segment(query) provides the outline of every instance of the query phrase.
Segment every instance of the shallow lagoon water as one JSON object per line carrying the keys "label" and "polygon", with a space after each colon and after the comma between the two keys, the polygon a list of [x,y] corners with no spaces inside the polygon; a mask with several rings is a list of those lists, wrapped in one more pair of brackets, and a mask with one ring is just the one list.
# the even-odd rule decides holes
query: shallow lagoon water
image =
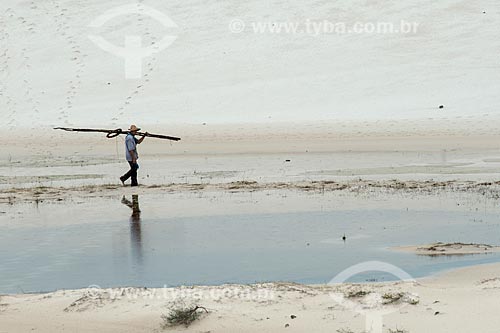
{"label": "shallow lagoon water", "polygon": [[[120,208],[131,213],[124,218],[113,218],[113,207],[108,210],[107,222],[54,225],[9,227],[0,223],[0,293],[32,292],[82,288],[93,285],[102,287],[133,286],[157,287],[198,284],[213,285],[228,283],[248,283],[274,281],[289,281],[303,283],[326,283],[346,268],[365,261],[378,260],[398,266],[416,278],[463,266],[500,261],[500,254],[428,257],[391,250],[393,246],[425,244],[435,242],[466,242],[500,244],[500,225],[497,212],[488,209],[463,211],[447,209],[425,210],[398,208],[351,209],[317,210],[288,213],[239,214],[187,217],[150,218],[140,201],[148,197],[130,196],[124,200],[120,198],[112,202],[120,202]],[[394,276],[381,272],[366,272],[353,277],[352,282],[395,280]],[[346,241],[341,240],[345,233]]]}

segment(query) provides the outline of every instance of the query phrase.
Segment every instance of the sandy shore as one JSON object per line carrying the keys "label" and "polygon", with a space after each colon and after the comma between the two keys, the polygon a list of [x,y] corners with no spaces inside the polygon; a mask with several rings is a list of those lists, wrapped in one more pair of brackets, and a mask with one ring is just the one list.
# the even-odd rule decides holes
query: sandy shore
{"label": "sandy shore", "polygon": [[[64,331],[73,332],[243,332],[362,332],[365,328],[365,315],[348,307],[353,304],[362,304],[361,308],[375,310],[385,309],[391,312],[383,317],[383,332],[399,329],[409,332],[497,332],[500,325],[498,302],[500,295],[500,263],[467,268],[416,281],[381,284],[304,285],[284,283],[272,283],[253,285],[228,285],[213,287],[196,286],[167,289],[146,289],[130,288],[99,290],[91,289],[60,291],[47,294],[3,295],[0,299],[1,332],[25,332],[29,331],[46,332]],[[188,328],[180,327],[162,328],[162,315],[179,306],[196,304],[205,307],[210,313],[204,314]],[[376,295],[380,295],[378,303],[370,303]],[[338,295],[342,295],[347,302],[339,302]]]}

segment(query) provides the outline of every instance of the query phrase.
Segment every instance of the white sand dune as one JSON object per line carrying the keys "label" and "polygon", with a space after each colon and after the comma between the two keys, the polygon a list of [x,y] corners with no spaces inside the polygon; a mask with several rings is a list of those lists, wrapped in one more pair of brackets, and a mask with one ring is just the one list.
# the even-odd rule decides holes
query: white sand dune
{"label": "white sand dune", "polygon": [[[134,14],[114,18],[100,28],[89,27],[90,22],[108,10],[129,3],[117,0],[105,1],[55,0],[49,2],[4,0],[0,4],[0,108],[4,121],[12,128],[57,125],[127,125],[131,122],[154,124],[185,123],[275,122],[329,119],[394,119],[443,117],[452,122],[463,117],[499,116],[500,99],[498,22],[500,10],[495,0],[465,1],[401,1],[397,2],[335,1],[270,1],[249,3],[245,1],[138,1],[167,15],[179,28],[166,28],[150,17]],[[253,33],[252,22],[302,22],[306,20],[344,22],[350,27],[356,22],[390,22],[398,24],[402,20],[419,23],[416,34],[294,34]],[[99,48],[87,37],[91,34],[100,35],[116,45],[123,45],[126,35],[139,35],[146,46],[158,41],[166,34],[178,37],[169,48],[144,60],[142,78],[125,80],[123,60]],[[229,25],[234,18],[246,22],[245,32],[237,34],[229,32]]]}

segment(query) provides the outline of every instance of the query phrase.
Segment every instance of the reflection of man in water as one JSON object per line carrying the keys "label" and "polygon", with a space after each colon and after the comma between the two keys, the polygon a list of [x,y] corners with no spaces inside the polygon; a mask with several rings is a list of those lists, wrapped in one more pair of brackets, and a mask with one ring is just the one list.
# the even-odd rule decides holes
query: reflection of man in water
{"label": "reflection of man in water", "polygon": [[142,261],[142,251],[141,228],[141,211],[139,205],[138,195],[132,195],[132,201],[133,202],[129,201],[124,195],[121,201],[122,203],[132,209],[132,214],[130,218],[131,244],[132,243],[133,254],[140,264]]}
{"label": "reflection of man in water", "polygon": [[132,202],[130,202],[124,195],[121,202],[126,205],[130,208],[132,209],[132,213],[130,221],[133,223],[140,223],[141,221],[140,217],[141,213],[139,206],[139,204],[138,195],[132,195]]}

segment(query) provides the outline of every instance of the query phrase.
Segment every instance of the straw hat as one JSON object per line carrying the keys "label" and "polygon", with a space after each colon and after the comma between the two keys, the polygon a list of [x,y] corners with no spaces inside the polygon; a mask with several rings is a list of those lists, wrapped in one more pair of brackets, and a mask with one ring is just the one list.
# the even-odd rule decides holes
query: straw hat
{"label": "straw hat", "polygon": [[138,131],[141,129],[139,128],[135,125],[131,125],[129,129],[129,131]]}

